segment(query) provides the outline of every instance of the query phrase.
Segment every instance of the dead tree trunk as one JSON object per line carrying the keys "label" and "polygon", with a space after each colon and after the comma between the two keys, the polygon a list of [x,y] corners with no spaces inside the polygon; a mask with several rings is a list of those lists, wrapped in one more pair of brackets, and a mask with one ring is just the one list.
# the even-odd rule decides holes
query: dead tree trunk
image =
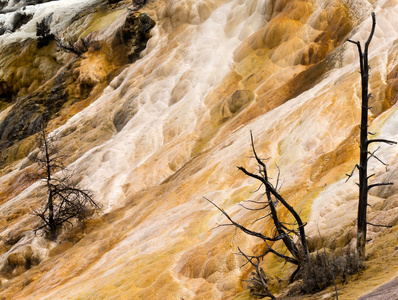
{"label": "dead tree trunk", "polygon": [[[357,246],[356,246],[359,257],[363,259],[365,258],[365,250],[367,227],[367,217],[368,195],[369,189],[376,186],[393,184],[391,183],[381,183],[368,185],[369,176],[367,175],[368,161],[370,157],[374,157],[374,153],[370,153],[368,149],[369,144],[373,142],[384,142],[390,144],[394,144],[395,142],[377,139],[368,140],[368,122],[369,100],[371,95],[368,91],[369,78],[368,51],[369,45],[372,39],[375,30],[376,22],[375,14],[373,11],[372,16],[372,27],[371,32],[365,44],[364,52],[359,41],[348,40],[348,41],[357,45],[359,54],[360,64],[361,84],[362,88],[361,111],[360,140],[360,161],[356,168],[358,168],[359,174],[359,197],[357,223]],[[348,176],[351,177],[352,173]]]}
{"label": "dead tree trunk", "polygon": [[368,164],[368,121],[369,99],[370,95],[368,92],[369,72],[368,57],[368,48],[374,33],[376,22],[374,13],[372,13],[372,29],[365,46],[364,52],[362,52],[362,48],[359,41],[355,42],[350,40],[349,41],[356,44],[358,48],[360,63],[360,68],[362,92],[361,120],[360,131],[360,162],[358,166],[359,174],[359,197],[357,223],[357,247],[358,255],[363,259],[365,255],[365,250],[367,226],[367,215],[368,193],[367,162]]}
{"label": "dead tree trunk", "polygon": [[42,148],[44,156],[45,164],[44,163],[45,170],[46,182],[48,193],[48,198],[47,202],[48,210],[48,224],[50,239],[53,240],[56,235],[56,229],[54,218],[54,207],[53,198],[54,192],[53,194],[52,177],[52,173],[53,171],[51,167],[51,162],[49,150],[49,146],[47,138],[44,129],[40,133],[43,144]]}

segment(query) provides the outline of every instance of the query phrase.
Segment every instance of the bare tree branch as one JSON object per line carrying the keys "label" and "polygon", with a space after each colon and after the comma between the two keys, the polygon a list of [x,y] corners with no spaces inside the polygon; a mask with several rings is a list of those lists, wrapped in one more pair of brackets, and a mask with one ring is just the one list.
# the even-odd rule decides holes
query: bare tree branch
{"label": "bare tree branch", "polygon": [[233,220],[223,209],[218,206],[212,201],[205,197],[202,197],[206,200],[215,206],[231,223],[231,224],[240,229],[245,233],[259,238],[265,241],[270,241],[274,242],[279,240],[283,238],[282,236],[277,236],[274,238],[270,238],[260,233],[250,230],[245,227],[234,221]]}
{"label": "bare tree branch", "polygon": [[372,140],[368,140],[367,143],[368,145],[372,143],[385,143],[391,145],[397,144],[397,142],[389,140],[383,139],[370,139]]}
{"label": "bare tree branch", "polygon": [[372,188],[379,186],[385,186],[392,185],[395,183],[391,182],[388,182],[384,183],[380,183],[372,184],[368,186],[368,190],[370,190]]}
{"label": "bare tree branch", "polygon": [[[254,295],[258,295],[264,297],[270,297],[271,299],[275,299],[275,296],[272,294],[267,285],[265,277],[266,277],[264,272],[262,268],[259,267],[260,262],[260,258],[255,256],[250,256],[246,255],[238,246],[238,250],[255,269],[255,276],[250,280],[255,282],[261,286],[262,291],[255,291],[251,293]],[[256,259],[256,263],[252,261]]]}
{"label": "bare tree branch", "polygon": [[374,223],[367,222],[367,224],[375,227],[379,227],[392,228],[392,226],[388,225],[372,224]]}
{"label": "bare tree branch", "polygon": [[347,177],[346,182],[352,177],[355,170],[355,169],[359,169],[359,167],[357,163],[352,170],[350,174],[346,174],[346,175],[348,178]]}

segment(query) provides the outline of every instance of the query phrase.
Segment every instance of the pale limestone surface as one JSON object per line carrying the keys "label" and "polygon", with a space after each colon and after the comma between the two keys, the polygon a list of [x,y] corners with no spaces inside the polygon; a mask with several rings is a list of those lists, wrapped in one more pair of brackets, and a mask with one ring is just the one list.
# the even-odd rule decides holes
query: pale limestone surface
{"label": "pale limestone surface", "polygon": [[[378,24],[370,49],[372,105],[369,130],[377,132],[377,137],[398,140],[398,111],[395,102],[394,69],[398,64],[397,31],[398,8],[389,1],[351,1],[338,1],[174,0],[170,1],[150,1],[143,11],[157,22],[147,46],[136,62],[129,64],[114,78],[106,78],[117,66],[108,43],[127,14],[113,7],[105,29],[88,18],[63,30],[61,22],[56,25],[62,34],[98,30],[95,35],[106,44],[99,53],[89,53],[81,58],[73,73],[80,85],[88,83],[96,86],[86,106],[65,108],[51,124],[67,157],[67,163],[80,184],[93,190],[103,210],[82,229],[75,228],[61,236],[57,243],[49,243],[31,234],[36,221],[28,213],[45,195],[38,183],[30,185],[22,175],[30,166],[26,158],[6,166],[0,178],[2,202],[0,208],[3,241],[18,240],[11,248],[1,244],[0,263],[18,266],[12,272],[15,277],[2,285],[0,297],[10,299],[232,299],[246,288],[241,279],[248,279],[250,268],[240,268],[244,260],[235,254],[238,246],[248,252],[261,250],[260,242],[228,227],[212,228],[227,221],[204,197],[208,198],[224,208],[236,220],[248,226],[261,215],[243,210],[238,204],[247,199],[260,199],[257,183],[238,172],[237,165],[254,171],[256,166],[250,148],[250,129],[253,133],[257,152],[268,161],[270,176],[275,178],[279,166],[283,180],[282,195],[303,215],[313,250],[319,242],[318,230],[327,248],[345,248],[354,246],[357,197],[356,176],[346,183],[345,176],[357,162],[360,108],[360,81],[356,46],[344,42],[346,38],[365,41],[370,31],[370,11],[375,10]],[[363,276],[361,285],[343,287],[342,299],[352,299],[388,280],[387,275],[397,271],[397,185],[373,190],[370,194],[369,218],[372,222],[393,225],[392,229],[370,228],[369,256],[374,268]],[[369,168],[377,175],[372,180],[393,180],[398,171],[397,146],[382,146],[377,155],[389,166],[387,175],[384,166],[372,160]],[[265,270],[286,279],[292,270],[273,258],[267,258],[263,264]],[[66,2],[50,2],[60,18],[66,18],[93,1],[83,1],[71,11],[64,13]],[[25,271],[25,262],[30,248],[38,258],[39,265]],[[20,40],[33,33],[28,22],[26,30],[9,35],[10,41]],[[270,233],[272,224],[256,222],[254,228]],[[388,263],[381,272],[382,252]],[[9,37],[0,37],[1,44]]]}

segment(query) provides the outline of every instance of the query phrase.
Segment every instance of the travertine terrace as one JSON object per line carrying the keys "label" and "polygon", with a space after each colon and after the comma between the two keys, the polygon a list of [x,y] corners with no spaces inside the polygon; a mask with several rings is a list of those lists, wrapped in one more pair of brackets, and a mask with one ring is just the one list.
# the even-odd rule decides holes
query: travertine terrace
{"label": "travertine terrace", "polygon": [[[261,242],[229,227],[213,228],[226,220],[203,196],[225,209],[237,221],[248,225],[259,216],[238,204],[245,199],[259,199],[256,182],[239,172],[236,165],[254,170],[256,166],[251,153],[250,130],[254,135],[257,152],[268,161],[270,176],[275,178],[279,166],[283,183],[281,193],[296,209],[307,223],[308,241],[313,252],[320,244],[318,229],[328,250],[355,246],[358,193],[355,175],[346,183],[346,176],[358,161],[358,150],[361,92],[357,49],[347,39],[365,42],[371,27],[371,12],[376,12],[377,26],[369,51],[371,104],[369,128],[377,137],[398,141],[398,0],[159,0],[137,1],[61,0],[29,5],[22,1],[1,0],[0,27],[4,29],[0,38],[0,266],[1,273],[0,299],[196,299],[250,299],[245,281],[252,271],[236,253],[238,245],[247,252],[260,251]],[[37,167],[26,157],[37,154],[35,135],[43,119],[49,132],[58,137],[58,145],[66,155],[65,163],[74,173],[73,181],[92,190],[103,209],[90,219],[67,229],[53,243],[33,231],[38,221],[30,212],[39,206],[46,194],[42,186],[25,175]],[[398,184],[372,189],[369,198],[369,218],[372,223],[387,224],[393,228],[369,227],[367,270],[338,286],[341,299],[356,299],[398,276]],[[35,24],[52,13],[50,31],[65,41],[89,37],[101,45],[78,56],[61,50],[54,40],[39,48]],[[398,146],[382,145],[377,154],[389,167],[374,160],[369,161],[374,181],[394,181],[398,176]],[[154,27],[145,33],[146,46],[127,39],[124,25],[129,14],[133,17],[144,14],[154,21]],[[281,279],[287,279],[293,268],[270,256],[262,263],[265,270]],[[271,276],[271,286],[276,294],[284,292],[275,276]],[[300,299],[320,299],[333,291],[331,287],[320,294],[304,296]],[[257,222],[254,227],[269,233],[272,224]]]}

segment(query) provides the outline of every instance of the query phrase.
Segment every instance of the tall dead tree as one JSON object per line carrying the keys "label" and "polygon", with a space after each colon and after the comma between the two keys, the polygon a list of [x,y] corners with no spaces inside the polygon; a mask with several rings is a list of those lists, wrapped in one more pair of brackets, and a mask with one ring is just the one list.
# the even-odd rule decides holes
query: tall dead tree
{"label": "tall dead tree", "polygon": [[95,209],[99,208],[98,204],[93,200],[92,192],[88,190],[79,188],[77,185],[72,183],[69,176],[64,174],[55,174],[59,171],[64,170],[63,161],[64,157],[60,154],[54,144],[54,139],[47,136],[44,129],[39,134],[38,143],[39,141],[39,153],[35,156],[29,158],[39,166],[37,173],[31,174],[32,179],[41,180],[45,182],[48,194],[47,199],[42,207],[33,211],[33,214],[41,219],[42,223],[36,230],[44,230],[48,235],[49,239],[55,240],[59,230],[61,228],[67,224],[71,224],[72,219],[84,220],[88,216],[90,211],[89,206]]}
{"label": "tall dead tree", "polygon": [[[251,133],[251,142],[252,150],[258,166],[258,174],[252,173],[242,167],[238,167],[243,173],[257,180],[261,183],[259,189],[264,187],[264,194],[266,197],[265,201],[260,201],[246,200],[259,207],[251,208],[242,205],[245,209],[259,211],[264,211],[264,215],[255,221],[263,220],[269,217],[272,219],[276,229],[271,237],[250,229],[236,222],[229,216],[227,212],[208,199],[206,199],[216,207],[231,222],[228,224],[223,224],[219,226],[232,225],[249,235],[254,236],[263,240],[265,247],[264,252],[259,255],[251,256],[245,254],[239,249],[240,254],[246,258],[247,262],[254,266],[255,270],[254,276],[251,281],[256,284],[262,286],[262,291],[254,294],[260,296],[274,298],[266,285],[266,280],[263,272],[259,265],[260,260],[270,252],[288,262],[297,266],[296,270],[290,275],[290,282],[293,281],[303,265],[309,260],[309,252],[304,228],[305,224],[302,220],[300,216],[290,204],[282,197],[278,191],[279,175],[275,187],[269,180],[265,163],[257,155],[254,145],[253,137]],[[277,207],[279,203],[288,211],[295,221],[291,224],[282,221],[279,217]],[[290,256],[275,250],[273,246],[276,241],[282,241],[286,248]]]}
{"label": "tall dead tree", "polygon": [[368,93],[369,76],[368,53],[369,45],[372,39],[375,30],[376,22],[375,12],[372,12],[372,28],[369,36],[365,44],[364,52],[359,41],[348,40],[348,41],[357,45],[359,54],[362,92],[361,118],[360,133],[360,162],[354,168],[351,174],[347,174],[349,179],[352,175],[356,167],[359,173],[359,198],[357,224],[357,246],[356,246],[359,257],[363,259],[365,258],[365,247],[366,241],[367,225],[375,225],[368,222],[367,221],[368,191],[372,188],[379,186],[392,185],[392,182],[382,183],[377,183],[368,185],[368,179],[375,174],[369,176],[367,171],[369,158],[373,157],[377,159],[381,162],[375,155],[375,151],[371,152],[367,149],[371,143],[379,143],[396,144],[396,142],[383,139],[368,139],[369,134],[368,129],[368,117],[370,93]]}

